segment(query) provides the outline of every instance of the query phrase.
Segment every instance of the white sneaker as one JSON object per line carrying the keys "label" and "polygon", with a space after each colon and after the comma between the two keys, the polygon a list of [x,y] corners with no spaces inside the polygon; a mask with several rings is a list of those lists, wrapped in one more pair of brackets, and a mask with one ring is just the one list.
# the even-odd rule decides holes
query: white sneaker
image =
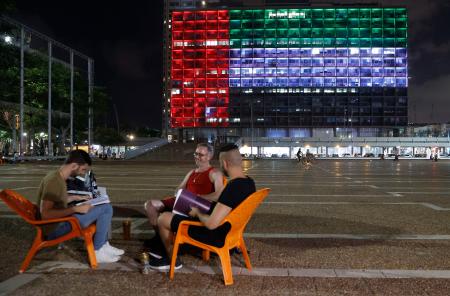
{"label": "white sneaker", "polygon": [[116,262],[120,260],[120,257],[118,256],[113,255],[108,252],[108,249],[105,243],[100,249],[95,251],[95,252],[97,263],[111,263]]}
{"label": "white sneaker", "polygon": [[109,242],[106,242],[105,245],[108,253],[115,256],[120,256],[124,254],[126,252],[122,249],[121,249],[114,247],[109,244]]}

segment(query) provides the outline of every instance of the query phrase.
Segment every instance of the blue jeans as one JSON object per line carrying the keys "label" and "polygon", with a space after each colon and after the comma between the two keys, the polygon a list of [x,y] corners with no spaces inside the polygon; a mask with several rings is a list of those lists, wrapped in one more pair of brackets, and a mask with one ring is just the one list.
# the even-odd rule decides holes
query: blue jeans
{"label": "blue jeans", "polygon": [[[112,205],[108,203],[95,206],[89,210],[86,214],[79,214],[77,213],[73,215],[79,222],[82,228],[85,228],[95,222],[96,224],[96,230],[93,241],[95,250],[99,250],[107,241],[108,236],[108,232],[110,228],[113,211]],[[58,224],[57,228],[46,237],[49,239],[54,239],[70,232],[71,230],[71,226],[69,222],[64,222]]]}

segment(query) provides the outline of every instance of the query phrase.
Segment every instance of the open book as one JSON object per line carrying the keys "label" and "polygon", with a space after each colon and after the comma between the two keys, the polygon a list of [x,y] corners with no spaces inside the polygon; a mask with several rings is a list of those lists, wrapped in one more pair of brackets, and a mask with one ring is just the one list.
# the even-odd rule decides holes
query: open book
{"label": "open book", "polygon": [[[74,204],[77,205],[90,204],[94,206],[107,203],[110,203],[109,196],[107,195],[106,188],[104,187],[98,187],[98,191],[94,194],[90,192],[78,191],[76,191],[78,195],[89,195],[93,197],[92,199],[83,201],[78,201],[78,202]],[[68,194],[72,195],[75,193],[71,193],[75,191],[68,191]]]}
{"label": "open book", "polygon": [[203,213],[208,213],[211,207],[212,202],[201,197],[200,197],[193,193],[185,189],[181,189],[177,191],[175,203],[172,213],[177,214],[185,216],[190,216],[187,214],[191,211],[191,207],[195,207],[199,209]]}

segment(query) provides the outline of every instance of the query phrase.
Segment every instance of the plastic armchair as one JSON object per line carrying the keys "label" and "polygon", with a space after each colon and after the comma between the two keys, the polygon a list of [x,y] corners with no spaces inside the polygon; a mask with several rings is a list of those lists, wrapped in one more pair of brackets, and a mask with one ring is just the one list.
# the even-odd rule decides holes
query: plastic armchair
{"label": "plastic armchair", "polygon": [[[8,206],[28,223],[34,226],[37,231],[34,241],[29,251],[20,268],[19,272],[22,273],[26,270],[35,254],[42,248],[53,246],[76,237],[80,237],[84,238],[85,244],[89,259],[90,265],[93,269],[97,267],[97,263],[93,243],[93,236],[96,230],[95,224],[93,224],[84,229],[80,226],[77,219],[73,217],[67,217],[55,219],[40,220],[36,219],[38,211],[38,207],[20,194],[9,189],[6,189],[0,192],[0,197]],[[72,228],[71,232],[52,240],[46,240],[43,235],[42,227],[46,225],[61,222],[69,222]]]}
{"label": "plastic armchair", "polygon": [[189,244],[203,249],[202,255],[203,261],[209,261],[210,256],[210,252],[215,252],[219,257],[221,262],[225,285],[233,285],[233,280],[231,262],[229,251],[236,247],[240,249],[244,258],[245,264],[248,270],[252,269],[246,246],[243,237],[243,233],[246,226],[251,217],[258,206],[267,196],[270,190],[268,187],[255,192],[245,199],[239,206],[232,210],[222,223],[230,222],[231,228],[226,237],[224,246],[220,248],[200,242],[191,238],[188,234],[188,230],[190,226],[204,226],[201,222],[193,221],[182,221],[179,226],[175,239],[171,261],[169,276],[172,281],[174,277],[174,269],[177,255],[180,244]]}

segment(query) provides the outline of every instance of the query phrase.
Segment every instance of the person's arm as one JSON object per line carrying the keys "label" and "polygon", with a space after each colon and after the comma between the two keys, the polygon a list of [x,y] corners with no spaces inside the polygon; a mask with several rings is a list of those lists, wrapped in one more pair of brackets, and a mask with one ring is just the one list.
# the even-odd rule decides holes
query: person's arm
{"label": "person's arm", "polygon": [[198,208],[192,207],[190,212],[189,213],[190,216],[194,218],[198,218],[205,226],[207,228],[211,230],[215,229],[220,225],[227,215],[231,212],[232,208],[229,207],[221,203],[217,203],[211,215],[204,214],[199,211]]}
{"label": "person's arm", "polygon": [[180,184],[175,191],[175,195],[174,193],[175,197],[179,189],[185,189],[187,184],[187,182],[190,176],[194,171],[195,170],[192,170],[188,172],[183,180]]}
{"label": "person's arm", "polygon": [[75,213],[79,213],[83,214],[88,212],[93,206],[89,204],[82,205],[66,208],[58,209],[54,208],[54,202],[49,200],[42,200],[40,206],[40,210],[41,218],[45,220],[48,219],[52,219],[66,217],[71,215]]}
{"label": "person's arm", "polygon": [[67,203],[69,203],[73,201],[89,200],[92,199],[92,196],[88,195],[67,195],[66,200],[67,198]]}
{"label": "person's arm", "polygon": [[210,179],[211,181],[214,185],[214,192],[207,194],[198,195],[208,200],[212,201],[217,202],[218,199],[224,187],[223,180],[223,174],[218,170],[212,170],[210,173]]}

